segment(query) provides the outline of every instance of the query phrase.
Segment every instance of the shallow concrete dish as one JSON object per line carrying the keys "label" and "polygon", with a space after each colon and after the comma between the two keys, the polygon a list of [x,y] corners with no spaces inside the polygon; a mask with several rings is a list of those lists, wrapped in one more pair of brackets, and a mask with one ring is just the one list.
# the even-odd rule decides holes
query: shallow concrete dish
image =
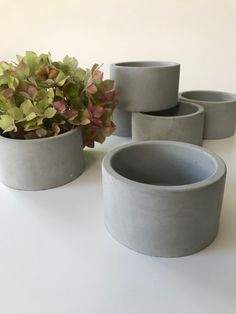
{"label": "shallow concrete dish", "polygon": [[216,237],[218,230],[222,202],[225,183],[226,169],[224,162],[217,156],[198,146],[180,142],[162,141],[147,141],[145,142],[133,143],[118,147],[107,154],[103,161],[103,183],[105,207],[105,223],[108,230],[114,238],[124,245],[134,250],[148,255],[168,257],[174,257],[192,254],[208,246]]}
{"label": "shallow concrete dish", "polygon": [[134,141],[151,140],[168,140],[185,142],[194,144],[201,145],[202,143],[204,120],[204,108],[200,105],[188,102],[179,102],[177,106],[173,108],[162,111],[158,111],[146,113],[132,113],[132,138]]}
{"label": "shallow concrete dish", "polygon": [[[147,112],[151,111],[164,110],[176,106],[178,99],[178,90],[179,82],[180,64],[174,62],[154,61],[135,61],[133,62],[127,62],[115,63],[110,65],[110,77],[115,80],[115,88],[118,93],[118,108],[129,112],[140,111]],[[124,136],[122,130],[123,125],[127,131],[129,127],[129,132],[126,133],[131,135],[131,116],[127,115],[126,114],[125,119],[122,123],[122,126],[117,125],[116,135]],[[117,119],[121,121],[122,112],[117,112]]]}
{"label": "shallow concrete dish", "polygon": [[39,139],[27,140],[11,139],[0,136],[0,180],[6,185],[15,189],[26,190],[40,190],[47,189],[62,185],[71,181],[78,177],[83,172],[84,168],[83,150],[81,134],[81,130],[77,128],[57,136]]}
{"label": "shallow concrete dish", "polygon": [[217,91],[199,90],[195,90],[191,91],[187,91],[180,93],[180,100],[191,101],[199,104],[203,106],[205,110],[205,115],[204,136],[203,134],[204,139],[220,139],[228,137],[234,135],[236,122],[236,95],[229,93]]}

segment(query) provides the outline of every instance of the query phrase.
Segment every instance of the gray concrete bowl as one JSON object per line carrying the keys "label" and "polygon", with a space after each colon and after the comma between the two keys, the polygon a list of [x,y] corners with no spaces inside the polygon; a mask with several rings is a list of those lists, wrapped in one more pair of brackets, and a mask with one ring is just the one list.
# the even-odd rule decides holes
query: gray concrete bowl
{"label": "gray concrete bowl", "polygon": [[118,93],[118,107],[130,112],[138,111],[142,111],[146,112],[167,109],[175,106],[178,100],[178,92],[179,80],[180,64],[175,62],[155,61],[134,61],[132,62],[125,62],[115,63],[110,65],[110,77],[115,80],[115,88]]}
{"label": "gray concrete bowl", "polygon": [[0,179],[2,183],[14,189],[27,190],[43,190],[63,185],[77,178],[84,171],[84,163],[81,130],[77,128],[57,136],[39,139],[25,140],[6,138],[0,135]]}
{"label": "gray concrete bowl", "polygon": [[192,91],[187,91],[180,93],[179,98],[184,101],[189,101],[197,103],[203,106],[205,110],[205,114],[204,135],[203,134],[204,139],[220,139],[232,136],[235,132],[236,118],[236,95],[229,93],[219,91],[201,90],[194,90]]}
{"label": "gray concrete bowl", "polygon": [[103,185],[105,208],[105,223],[108,230],[114,238],[124,245],[138,252],[153,256],[174,257],[192,254],[208,246],[215,238],[218,231],[226,174],[226,166],[221,158],[198,146],[185,143],[168,141],[147,141],[136,143],[127,144],[114,149],[104,157],[102,168],[103,176]]}
{"label": "gray concrete bowl", "polygon": [[180,101],[176,107],[172,108],[162,111],[158,111],[146,113],[132,113],[132,138],[134,141],[157,140],[167,140],[185,142],[197,145],[202,145],[203,132],[204,120],[204,108],[200,105],[188,102],[182,102]]}

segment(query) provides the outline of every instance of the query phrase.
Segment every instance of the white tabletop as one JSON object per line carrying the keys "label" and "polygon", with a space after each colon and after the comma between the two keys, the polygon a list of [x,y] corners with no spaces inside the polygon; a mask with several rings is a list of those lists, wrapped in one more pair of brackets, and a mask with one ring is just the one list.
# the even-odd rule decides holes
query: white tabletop
{"label": "white tabletop", "polygon": [[101,179],[101,160],[107,150],[130,140],[112,136],[103,145],[99,145],[93,150],[86,152],[87,168],[83,175],[73,182],[64,186],[46,191],[28,192],[12,190],[0,184],[0,314],[153,314],[236,314],[236,213],[235,209],[236,199],[236,137],[215,141],[205,141],[204,146],[219,154],[226,162],[228,169],[227,182],[222,212],[220,232],[214,243],[199,253],[184,258],[158,258],[142,255],[130,250],[113,240],[106,230],[103,223],[103,203]]}

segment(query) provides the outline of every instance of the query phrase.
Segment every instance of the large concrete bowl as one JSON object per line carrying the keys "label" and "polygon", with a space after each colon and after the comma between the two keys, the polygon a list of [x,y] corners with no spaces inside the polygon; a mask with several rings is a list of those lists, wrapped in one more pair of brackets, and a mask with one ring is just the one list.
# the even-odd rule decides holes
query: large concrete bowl
{"label": "large concrete bowl", "polygon": [[180,142],[162,141],[147,141],[145,142],[133,143],[118,147],[107,154],[103,161],[103,184],[105,208],[105,223],[108,230],[114,238],[124,245],[134,250],[148,255],[168,257],[174,257],[192,254],[208,246],[215,238],[218,231],[226,174],[226,167],[221,158],[198,146]]}
{"label": "large concrete bowl", "polygon": [[202,145],[203,132],[204,122],[204,108],[200,105],[188,102],[182,102],[180,101],[176,107],[172,108],[162,111],[158,111],[146,113],[143,112],[137,113],[136,112],[132,113],[132,138],[134,141],[157,140],[167,140],[185,142],[197,145]]}
{"label": "large concrete bowl", "polygon": [[39,139],[26,140],[6,138],[0,135],[0,180],[6,185],[15,189],[26,190],[42,190],[60,186],[73,180],[79,176],[84,170],[84,164],[82,138],[80,129],[77,128],[57,136]]}
{"label": "large concrete bowl", "polygon": [[235,132],[236,118],[236,95],[229,93],[219,91],[201,90],[194,90],[192,91],[186,91],[180,93],[180,100],[184,101],[188,101],[197,103],[203,106],[205,110],[205,114],[204,135],[203,134],[204,139],[221,139],[232,136]]}

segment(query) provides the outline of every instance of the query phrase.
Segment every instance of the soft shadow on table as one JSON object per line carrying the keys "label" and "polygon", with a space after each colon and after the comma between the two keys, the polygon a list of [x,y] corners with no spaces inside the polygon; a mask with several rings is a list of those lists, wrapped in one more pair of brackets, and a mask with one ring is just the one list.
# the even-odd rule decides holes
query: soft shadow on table
{"label": "soft shadow on table", "polygon": [[14,190],[3,186],[8,196],[7,197],[19,204],[24,204],[25,211],[30,215],[35,215],[43,219],[44,216],[57,221],[63,221],[74,224],[76,221],[80,225],[83,219],[87,219],[84,210],[86,207],[86,212],[88,216],[97,215],[97,206],[94,206],[94,197],[98,202],[98,203],[102,201],[102,190],[101,169],[101,165],[105,152],[88,150],[84,152],[85,160],[85,170],[77,179],[67,184],[51,189],[39,191],[26,191]]}
{"label": "soft shadow on table", "polygon": [[64,188],[68,188],[74,186],[92,185],[97,184],[101,184],[101,168],[103,157],[105,156],[106,152],[101,151],[89,150],[85,150],[84,152],[85,164],[85,168],[83,173],[78,178],[71,182],[65,185]]}

